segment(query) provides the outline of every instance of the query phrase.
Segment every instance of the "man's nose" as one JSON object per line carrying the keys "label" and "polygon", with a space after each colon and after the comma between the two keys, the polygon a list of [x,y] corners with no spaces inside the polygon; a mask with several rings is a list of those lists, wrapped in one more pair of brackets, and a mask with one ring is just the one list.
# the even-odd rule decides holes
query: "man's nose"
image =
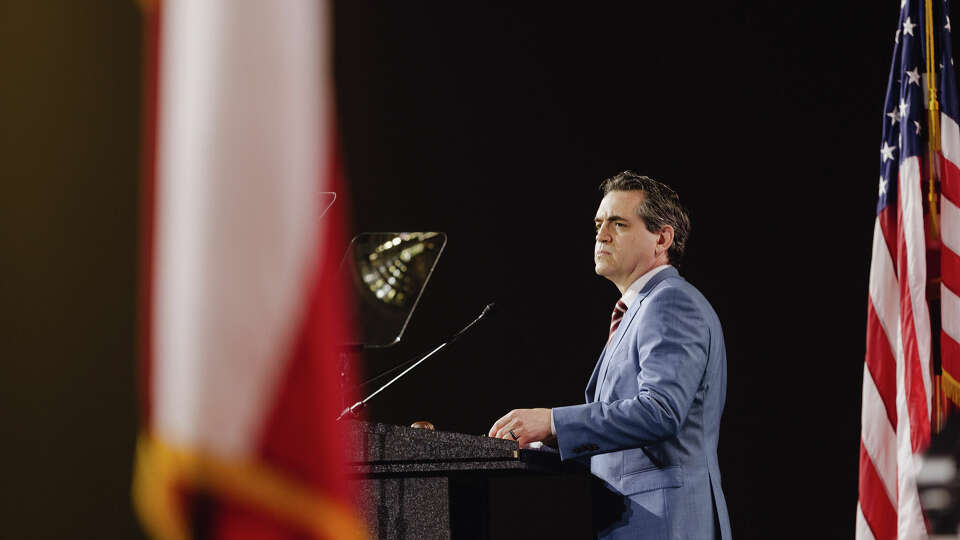
{"label": "man's nose", "polygon": [[596,241],[605,243],[611,240],[608,224],[604,223],[597,230],[596,237]]}

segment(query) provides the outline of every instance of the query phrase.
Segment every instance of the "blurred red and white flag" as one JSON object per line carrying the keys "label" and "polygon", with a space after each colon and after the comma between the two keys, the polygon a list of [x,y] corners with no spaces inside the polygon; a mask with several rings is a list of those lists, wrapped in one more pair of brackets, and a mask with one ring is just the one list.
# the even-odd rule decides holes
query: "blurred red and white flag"
{"label": "blurred red and white flag", "polygon": [[342,200],[326,213],[339,177],[333,97],[329,6],[314,0],[166,0],[145,10],[146,44],[144,156],[144,229],[141,369],[143,418],[134,483],[135,503],[148,533],[162,538],[361,538],[364,534],[342,473],[343,439],[338,433],[337,349],[346,339],[344,294],[335,277],[345,238]]}

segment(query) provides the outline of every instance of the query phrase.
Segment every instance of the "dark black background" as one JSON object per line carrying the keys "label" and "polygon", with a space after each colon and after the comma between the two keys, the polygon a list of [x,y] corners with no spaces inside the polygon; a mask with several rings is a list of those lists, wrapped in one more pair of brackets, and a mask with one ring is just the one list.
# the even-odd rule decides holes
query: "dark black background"
{"label": "dark black background", "polygon": [[[450,240],[401,344],[365,357],[367,371],[374,374],[428,349],[474,318],[487,302],[497,302],[499,315],[370,403],[370,419],[401,424],[430,419],[439,429],[480,434],[510,408],[577,404],[604,340],[616,288],[592,272],[593,219],[601,180],[628,167],[673,185],[690,211],[694,228],[681,272],[709,298],[723,322],[727,345],[729,384],[720,444],[721,468],[735,535],[740,538],[837,538],[853,536],[868,268],[877,184],[882,105],[899,3],[891,0],[867,12],[835,2],[757,2],[588,7],[337,2],[335,15],[337,95],[353,231],[441,230]],[[0,489],[0,522],[12,538],[125,538],[141,534],[130,510],[129,486],[136,429],[135,349],[141,30],[137,5],[121,2],[0,3],[0,307],[0,449],[4,489]]]}

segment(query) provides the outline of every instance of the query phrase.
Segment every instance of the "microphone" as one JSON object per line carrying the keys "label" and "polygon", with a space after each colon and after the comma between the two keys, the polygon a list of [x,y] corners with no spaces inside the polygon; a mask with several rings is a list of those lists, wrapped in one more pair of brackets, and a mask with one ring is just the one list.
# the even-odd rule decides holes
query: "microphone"
{"label": "microphone", "polygon": [[484,318],[491,315],[494,311],[495,303],[489,303],[484,308],[479,316],[465,327],[458,332],[445,343],[441,346],[453,343],[455,341],[463,334]]}
{"label": "microphone", "polygon": [[490,303],[484,308],[479,316],[445,342],[443,342],[418,360],[409,367],[365,398],[344,409],[335,421],[339,421],[345,416],[349,414],[354,415],[365,406],[367,402],[433,355],[454,342],[461,336],[483,319],[491,315],[494,311],[495,303]]}

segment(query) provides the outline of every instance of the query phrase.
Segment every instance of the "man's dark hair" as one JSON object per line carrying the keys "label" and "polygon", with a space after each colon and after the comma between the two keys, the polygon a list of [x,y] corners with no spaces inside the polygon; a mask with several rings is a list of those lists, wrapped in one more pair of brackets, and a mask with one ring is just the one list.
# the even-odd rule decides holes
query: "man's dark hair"
{"label": "man's dark hair", "polygon": [[639,175],[628,170],[607,179],[601,184],[600,189],[605,196],[612,191],[643,191],[645,195],[637,210],[639,216],[644,222],[649,232],[657,233],[666,225],[670,225],[674,230],[673,242],[668,251],[668,259],[670,264],[678,266],[684,252],[685,246],[690,233],[690,221],[686,210],[681,206],[677,193],[667,185],[646,176]]}

